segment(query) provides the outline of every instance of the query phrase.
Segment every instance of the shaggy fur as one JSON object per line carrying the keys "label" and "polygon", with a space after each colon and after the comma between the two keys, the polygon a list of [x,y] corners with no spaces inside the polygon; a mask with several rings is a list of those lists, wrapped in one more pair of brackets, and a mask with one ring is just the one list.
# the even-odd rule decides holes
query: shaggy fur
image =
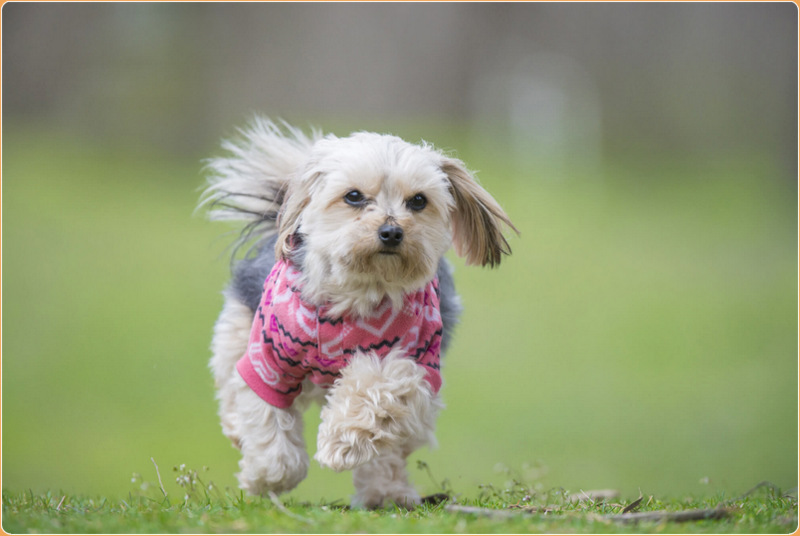
{"label": "shaggy fur", "polygon": [[214,329],[210,367],[214,376],[223,432],[241,452],[239,486],[253,494],[290,491],[305,477],[310,463],[303,437],[303,413],[313,400],[323,405],[315,461],[336,471],[353,470],[355,489],[354,506],[379,507],[394,503],[412,508],[421,499],[408,481],[405,465],[407,456],[422,445],[434,445],[435,418],[444,405],[425,378],[425,371],[397,347],[381,359],[373,352],[357,352],[328,391],[306,381],[290,408],[280,409],[265,402],[240,378],[235,365],[246,351],[254,316],[260,302],[263,282],[277,259],[288,260],[301,271],[303,300],[326,308],[331,316],[367,317],[387,298],[396,306],[438,275],[442,324],[442,353],[447,349],[460,309],[450,266],[442,256],[451,245],[471,264],[495,266],[510,249],[502,233],[502,224],[517,230],[493,198],[482,189],[460,161],[446,156],[426,144],[411,145],[396,137],[362,132],[343,138],[313,132],[309,136],[292,127],[256,118],[237,140],[222,144],[228,155],[209,161],[209,185],[203,199],[212,220],[237,220],[245,223],[237,247],[250,243],[248,254],[235,264],[222,311]]}

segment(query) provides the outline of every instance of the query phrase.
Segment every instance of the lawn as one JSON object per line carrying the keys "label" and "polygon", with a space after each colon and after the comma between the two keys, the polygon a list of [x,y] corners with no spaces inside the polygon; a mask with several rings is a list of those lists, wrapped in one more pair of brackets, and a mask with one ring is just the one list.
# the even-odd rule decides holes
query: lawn
{"label": "lawn", "polygon": [[[540,502],[552,490],[618,489],[622,502],[636,500],[640,489],[654,500],[640,509],[682,509],[685,497],[705,506],[731,500],[765,480],[786,491],[797,487],[797,186],[778,179],[775,165],[763,155],[740,154],[726,162],[611,156],[600,167],[570,166],[557,178],[445,131],[430,133],[412,126],[401,134],[454,148],[507,210],[522,234],[509,240],[515,253],[494,271],[465,266],[456,258],[456,279],[466,310],[443,369],[445,409],[439,423],[439,449],[419,452],[411,459],[411,476],[423,494],[440,492],[443,480],[460,503],[502,508],[505,502],[485,496],[489,483],[501,490],[523,481]],[[2,466],[4,529],[11,531],[157,531],[206,530],[307,530],[304,524],[264,499],[241,498],[234,491],[238,457],[219,430],[207,362],[211,327],[218,312],[228,267],[226,229],[192,213],[202,184],[200,157],[175,157],[136,147],[107,147],[47,130],[5,124],[3,146],[3,245]],[[308,479],[283,500],[290,511],[314,520],[316,530],[346,531],[461,531],[490,532],[638,530],[631,527],[583,519],[581,527],[553,524],[541,513],[502,521],[434,509],[386,514],[340,511],[353,490],[348,476],[313,467]],[[729,520],[693,525],[700,532],[784,532],[796,519],[796,500],[763,493],[746,498]],[[221,495],[183,505],[180,491],[169,490],[168,504],[131,482],[134,472],[153,480],[152,457],[162,466],[210,467]],[[307,442],[314,449],[316,414],[308,414]],[[653,530],[686,530],[660,524]]]}
{"label": "lawn", "polygon": [[285,504],[279,499],[245,498],[240,492],[222,491],[202,480],[196,471],[181,469],[178,474],[195,479],[185,486],[183,496],[172,497],[153,484],[151,493],[133,492],[123,499],[90,498],[56,494],[3,494],[3,528],[10,533],[262,533],[549,533],[792,533],[798,525],[796,495],[786,494],[766,483],[738,497],[711,496],[701,499],[662,500],[642,495],[632,500],[591,498],[587,493],[572,494],[562,489],[539,493],[518,483],[510,489],[496,489],[487,485],[478,498],[424,506],[411,511],[394,507],[379,511],[352,510],[341,504],[309,503],[293,501]]}

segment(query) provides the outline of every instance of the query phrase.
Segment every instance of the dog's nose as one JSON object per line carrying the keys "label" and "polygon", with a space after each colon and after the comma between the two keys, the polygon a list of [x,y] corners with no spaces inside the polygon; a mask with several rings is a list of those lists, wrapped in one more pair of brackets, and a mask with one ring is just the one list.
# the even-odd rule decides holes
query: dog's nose
{"label": "dog's nose", "polygon": [[403,231],[401,227],[389,224],[383,224],[378,230],[378,235],[381,241],[385,246],[392,247],[397,247],[402,242],[403,236]]}

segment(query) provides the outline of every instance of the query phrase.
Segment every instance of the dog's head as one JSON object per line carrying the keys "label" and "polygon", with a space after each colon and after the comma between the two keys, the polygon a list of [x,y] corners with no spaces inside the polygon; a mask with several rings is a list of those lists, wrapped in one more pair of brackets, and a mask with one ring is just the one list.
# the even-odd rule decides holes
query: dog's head
{"label": "dog's head", "polygon": [[515,228],[498,204],[475,180],[460,161],[448,157],[426,145],[412,145],[396,137],[369,133],[358,133],[345,138],[329,136],[317,141],[304,168],[290,183],[278,220],[279,230],[275,256],[299,261],[310,285],[324,279],[328,288],[320,297],[326,299],[354,288],[380,295],[407,292],[418,288],[434,276],[440,258],[451,245],[471,264],[495,266],[510,249],[502,233],[502,224]]}

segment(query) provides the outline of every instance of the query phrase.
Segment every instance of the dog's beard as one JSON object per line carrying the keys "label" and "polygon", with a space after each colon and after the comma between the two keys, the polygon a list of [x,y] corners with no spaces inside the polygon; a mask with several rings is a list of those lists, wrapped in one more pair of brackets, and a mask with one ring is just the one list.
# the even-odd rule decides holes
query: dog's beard
{"label": "dog's beard", "polygon": [[344,257],[342,263],[345,269],[360,277],[365,277],[373,279],[377,282],[382,282],[391,287],[400,286],[406,291],[414,290],[413,287],[423,284],[432,277],[435,270],[435,261],[428,256],[423,248],[405,242],[400,248],[392,249],[376,247],[371,244],[356,244],[351,250],[351,254]]}
{"label": "dog's beard", "polygon": [[330,316],[349,314],[368,317],[384,298],[389,298],[395,306],[401,306],[404,295],[420,289],[435,276],[438,258],[435,252],[426,252],[424,246],[415,246],[411,241],[405,242],[398,248],[391,250],[383,249],[375,243],[355,240],[349,244],[338,244],[343,247],[335,253],[326,248],[319,250],[306,246],[301,269],[304,283],[304,297],[316,305],[328,304]]}

